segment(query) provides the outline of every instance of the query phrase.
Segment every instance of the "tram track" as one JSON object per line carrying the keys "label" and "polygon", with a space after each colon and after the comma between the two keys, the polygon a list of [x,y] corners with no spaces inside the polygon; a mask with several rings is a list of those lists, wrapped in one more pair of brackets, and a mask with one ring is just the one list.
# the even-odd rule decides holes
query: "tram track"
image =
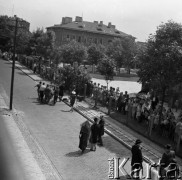
{"label": "tram track", "polygon": [[[131,149],[131,148],[134,143],[136,139],[126,135],[126,132],[122,129],[118,127],[118,128],[112,126],[112,124],[107,121],[105,121],[105,132],[110,135],[118,141],[124,145],[129,149]],[[83,107],[83,106],[79,104],[79,101],[75,107],[75,110],[85,117],[91,122],[93,123],[93,121],[94,117],[95,117],[99,118],[101,114],[102,115],[106,115],[103,113],[94,113],[94,111],[89,108]],[[146,145],[142,145],[144,160],[149,163],[157,163],[159,161],[160,157],[158,156],[146,147],[144,146]]]}
{"label": "tram track", "polygon": [[[131,135],[125,130],[120,127],[113,126],[111,123],[110,124],[106,118],[104,118],[105,120],[105,132],[112,137],[122,144],[130,150],[131,150],[132,147],[136,140],[136,138]],[[142,143],[142,150],[144,161],[150,164],[155,164],[159,163],[159,161],[162,155],[158,150],[153,148],[149,146],[144,143]],[[77,103],[74,109],[83,116],[87,119],[92,123],[94,122],[94,117],[100,118],[101,115],[105,116],[107,115],[101,112],[97,112],[93,110],[89,107],[89,108],[84,107],[81,103],[77,102]],[[182,162],[178,162],[181,170],[182,168]],[[182,170],[180,173],[182,174]]]}

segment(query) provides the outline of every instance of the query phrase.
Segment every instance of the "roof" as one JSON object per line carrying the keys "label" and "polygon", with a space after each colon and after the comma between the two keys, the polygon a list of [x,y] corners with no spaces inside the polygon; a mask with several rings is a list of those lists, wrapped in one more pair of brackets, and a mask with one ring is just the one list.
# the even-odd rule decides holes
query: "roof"
{"label": "roof", "polygon": [[101,25],[98,24],[100,23],[92,22],[85,21],[79,22],[74,21],[66,24],[62,24],[56,25],[49,27],[46,28],[50,29],[50,28],[52,29],[57,28],[61,28],[72,29],[80,31],[95,32],[93,33],[105,34],[115,36],[129,36],[133,37],[132,36],[125,33],[116,29],[113,27],[108,27],[108,26],[103,24]]}

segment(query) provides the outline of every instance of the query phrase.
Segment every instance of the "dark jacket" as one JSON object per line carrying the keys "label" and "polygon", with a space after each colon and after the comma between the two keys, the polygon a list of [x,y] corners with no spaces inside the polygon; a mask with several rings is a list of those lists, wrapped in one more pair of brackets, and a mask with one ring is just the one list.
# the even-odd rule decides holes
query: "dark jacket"
{"label": "dark jacket", "polygon": [[143,160],[142,154],[141,150],[138,145],[134,144],[136,145],[133,145],[131,150],[132,154],[132,158],[131,163],[132,166],[136,163],[142,164]]}
{"label": "dark jacket", "polygon": [[99,136],[103,136],[104,134],[104,126],[105,122],[102,118],[99,122]]}
{"label": "dark jacket", "polygon": [[95,144],[96,142],[97,144],[97,141],[99,133],[99,125],[95,123],[91,126],[91,135],[90,142]]}
{"label": "dark jacket", "polygon": [[165,152],[162,156],[162,158],[160,162],[160,164],[164,167],[166,167],[173,161],[171,160],[175,158],[175,152],[171,150],[169,153]]}

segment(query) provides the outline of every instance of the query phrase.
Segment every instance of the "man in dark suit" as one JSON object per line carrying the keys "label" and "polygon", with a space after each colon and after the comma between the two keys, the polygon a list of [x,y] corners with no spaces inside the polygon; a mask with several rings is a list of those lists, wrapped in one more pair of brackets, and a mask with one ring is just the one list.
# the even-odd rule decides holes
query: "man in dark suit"
{"label": "man in dark suit", "polygon": [[98,144],[99,142],[100,146],[103,146],[103,142],[102,137],[104,134],[104,126],[105,122],[102,115],[101,117],[100,115],[99,127],[98,140]]}
{"label": "man in dark suit", "polygon": [[142,141],[139,139],[138,138],[135,142],[135,143],[132,147],[131,151],[132,153],[131,167],[132,171],[131,174],[132,178],[136,173],[135,178],[139,177],[139,173],[141,169],[142,171],[143,167],[142,162],[143,162],[143,158],[141,149],[141,145]]}
{"label": "man in dark suit", "polygon": [[91,135],[90,140],[91,146],[90,151],[96,151],[96,145],[99,133],[98,119],[95,117],[94,120],[94,122],[92,126],[91,127]]}
{"label": "man in dark suit", "polygon": [[165,168],[169,166],[170,164],[170,162],[171,164],[174,158],[175,160],[175,152],[171,149],[171,145],[169,144],[168,144],[164,147],[166,147],[165,151],[162,156],[160,163],[160,169],[159,173],[161,177],[165,176]]}

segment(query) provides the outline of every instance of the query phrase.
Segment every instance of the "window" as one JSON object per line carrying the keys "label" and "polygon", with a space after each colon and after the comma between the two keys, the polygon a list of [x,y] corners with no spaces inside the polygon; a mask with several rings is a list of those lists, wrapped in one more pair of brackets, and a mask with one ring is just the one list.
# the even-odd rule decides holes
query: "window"
{"label": "window", "polygon": [[78,36],[78,42],[81,42],[81,36]]}
{"label": "window", "polygon": [[97,38],[95,38],[94,41],[95,44],[97,44]]}
{"label": "window", "polygon": [[70,39],[70,36],[68,34],[67,36],[67,41],[71,40]]}
{"label": "window", "polygon": [[103,44],[103,42],[101,38],[100,40],[100,44]]}

